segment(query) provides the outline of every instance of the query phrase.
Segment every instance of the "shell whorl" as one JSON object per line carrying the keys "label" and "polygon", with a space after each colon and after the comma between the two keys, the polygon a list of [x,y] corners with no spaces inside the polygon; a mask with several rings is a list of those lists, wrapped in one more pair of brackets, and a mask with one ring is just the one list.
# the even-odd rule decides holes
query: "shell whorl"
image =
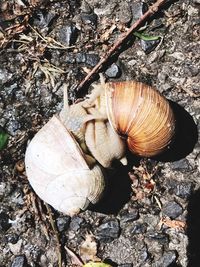
{"label": "shell whorl", "polygon": [[174,134],[175,128],[175,122],[173,113],[169,103],[156,89],[142,83],[134,81],[126,81],[124,82],[106,83],[106,91],[107,111],[109,120],[112,126],[122,137],[126,137],[128,146],[132,152],[141,156],[149,157],[161,153],[170,143]]}

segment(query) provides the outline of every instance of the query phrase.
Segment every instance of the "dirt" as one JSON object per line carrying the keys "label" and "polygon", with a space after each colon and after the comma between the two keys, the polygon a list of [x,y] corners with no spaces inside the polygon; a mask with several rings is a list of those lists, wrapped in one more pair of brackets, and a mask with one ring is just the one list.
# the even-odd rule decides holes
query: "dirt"
{"label": "dirt", "polygon": [[[200,79],[199,66],[200,53],[199,0],[167,1],[163,8],[149,20],[142,34],[148,36],[146,41],[133,35],[107,63],[102,70],[109,81],[136,80],[144,82],[157,88],[170,102],[176,118],[176,135],[170,149],[164,153],[152,159],[144,159],[129,155],[129,163],[127,168],[117,164],[114,172],[110,171],[107,193],[97,205],[71,218],[47,207],[35,194],[27,179],[24,166],[24,156],[27,145],[34,135],[51,117],[63,108],[63,84],[68,83],[70,103],[85,96],[91,88],[90,84],[98,80],[97,76],[77,94],[74,88],[96,64],[122,32],[139,18],[154,1],[127,1],[117,0],[103,1],[90,0],[86,2],[73,0],[65,1],[39,1],[1,1],[0,28],[0,40],[2,47],[0,53],[0,125],[9,135],[9,142],[0,155],[0,266],[58,266],[59,248],[60,242],[62,254],[62,266],[73,266],[75,259],[67,252],[66,247],[87,261],[97,258],[114,266],[155,267],[175,266],[190,267],[200,266],[200,251],[199,247],[200,233],[200,205],[200,146],[197,135],[200,131],[199,114]],[[81,255],[81,246],[89,233],[97,246],[90,255]],[[154,41],[149,39],[154,36]]]}

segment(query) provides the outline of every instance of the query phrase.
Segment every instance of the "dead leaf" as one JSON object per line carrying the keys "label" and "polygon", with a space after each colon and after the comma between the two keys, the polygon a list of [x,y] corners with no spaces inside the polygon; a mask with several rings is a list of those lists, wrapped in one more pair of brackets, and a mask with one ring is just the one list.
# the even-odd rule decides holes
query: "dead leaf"
{"label": "dead leaf", "polygon": [[160,222],[160,223],[165,225],[171,228],[178,229],[180,229],[185,230],[186,226],[186,222],[185,222],[178,220],[173,220],[166,218],[162,218]]}
{"label": "dead leaf", "polygon": [[80,253],[81,259],[85,262],[92,261],[96,261],[101,260],[96,256],[97,252],[97,244],[95,240],[93,235],[89,234],[87,234],[85,239],[80,246]]}

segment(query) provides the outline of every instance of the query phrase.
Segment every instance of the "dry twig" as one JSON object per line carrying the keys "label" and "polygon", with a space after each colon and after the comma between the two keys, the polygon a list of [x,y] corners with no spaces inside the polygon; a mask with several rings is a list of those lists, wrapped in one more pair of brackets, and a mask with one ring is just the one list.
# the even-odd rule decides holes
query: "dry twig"
{"label": "dry twig", "polygon": [[121,34],[117,41],[114,44],[102,58],[99,62],[86,76],[77,87],[76,90],[79,91],[91,78],[95,73],[99,73],[98,72],[107,61],[127,39],[133,32],[137,29],[151,16],[156,13],[159,9],[166,1],[167,0],[157,0],[156,3],[153,4],[146,13],[134,23],[125,33]]}

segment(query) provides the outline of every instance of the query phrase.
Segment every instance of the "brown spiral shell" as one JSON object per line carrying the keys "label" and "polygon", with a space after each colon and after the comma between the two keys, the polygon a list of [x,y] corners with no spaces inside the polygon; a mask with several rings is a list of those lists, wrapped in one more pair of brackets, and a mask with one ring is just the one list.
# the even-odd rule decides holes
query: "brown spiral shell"
{"label": "brown spiral shell", "polygon": [[173,112],[168,101],[155,89],[145,84],[134,81],[126,81],[122,82],[106,83],[106,90],[107,112],[110,123],[117,133],[123,137],[127,137],[127,143],[130,151],[141,156],[149,157],[157,155],[167,148],[173,137],[175,130],[175,121]]}

